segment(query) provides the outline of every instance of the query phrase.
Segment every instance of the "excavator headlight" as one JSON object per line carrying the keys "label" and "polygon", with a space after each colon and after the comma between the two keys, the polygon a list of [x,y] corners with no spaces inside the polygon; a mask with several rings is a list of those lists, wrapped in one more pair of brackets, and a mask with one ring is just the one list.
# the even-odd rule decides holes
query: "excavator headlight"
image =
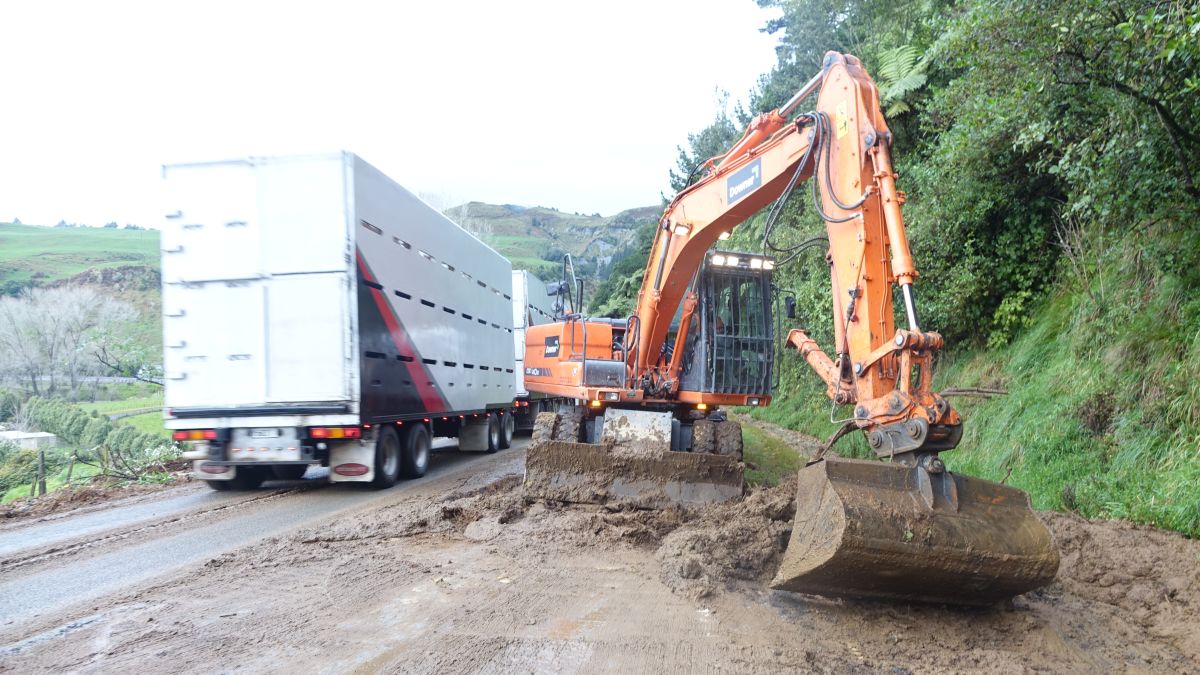
{"label": "excavator headlight", "polygon": [[687,235],[690,231],[690,227],[685,224],[676,224],[673,230],[675,235],[682,236]]}
{"label": "excavator headlight", "polygon": [[775,265],[774,261],[770,260],[763,260],[763,269],[769,271],[774,269]]}
{"label": "excavator headlight", "polygon": [[722,241],[728,240],[731,236],[731,233],[727,231],[720,233],[718,239]]}
{"label": "excavator headlight", "polygon": [[723,266],[725,263],[725,255],[712,255],[712,264],[718,266]]}
{"label": "excavator headlight", "polygon": [[764,264],[764,260],[760,258],[751,258],[750,261],[750,268],[756,270],[762,269]]}
{"label": "excavator headlight", "polygon": [[736,267],[740,265],[740,258],[736,256],[727,256],[725,259],[725,265],[731,267]]}
{"label": "excavator headlight", "polygon": [[760,399],[756,397],[752,397],[748,399],[747,404],[750,406],[756,406],[760,405]]}

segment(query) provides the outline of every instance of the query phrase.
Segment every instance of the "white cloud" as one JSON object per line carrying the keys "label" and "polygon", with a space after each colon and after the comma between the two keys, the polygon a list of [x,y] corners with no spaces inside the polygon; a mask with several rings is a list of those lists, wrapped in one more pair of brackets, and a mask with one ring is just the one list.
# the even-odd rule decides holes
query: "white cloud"
{"label": "white cloud", "polygon": [[714,117],[720,88],[742,99],[774,61],[773,38],[757,32],[769,17],[750,0],[715,2],[611,0],[599,3],[541,0],[522,2],[238,2],[12,2],[0,7],[0,94],[0,220],[19,216],[24,222],[155,223],[160,215],[154,197],[161,163],[346,149],[356,152],[412,190],[458,198],[554,206],[567,211],[612,213],[628,207],[655,203],[675,158],[675,147]]}

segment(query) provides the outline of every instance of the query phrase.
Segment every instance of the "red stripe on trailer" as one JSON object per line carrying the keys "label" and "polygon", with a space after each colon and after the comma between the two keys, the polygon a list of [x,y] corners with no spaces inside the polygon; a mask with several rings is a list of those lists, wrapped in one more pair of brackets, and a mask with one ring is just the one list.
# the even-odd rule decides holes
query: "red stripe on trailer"
{"label": "red stripe on trailer", "polygon": [[[440,411],[448,409],[449,405],[436,386],[429,384],[434,379],[426,370],[419,354],[408,338],[407,333],[400,322],[388,300],[380,289],[371,288],[371,294],[386,325],[399,354],[412,360],[404,362],[414,386],[416,387],[426,411]],[[379,284],[361,253],[356,249],[357,264],[364,279],[371,283]]]}

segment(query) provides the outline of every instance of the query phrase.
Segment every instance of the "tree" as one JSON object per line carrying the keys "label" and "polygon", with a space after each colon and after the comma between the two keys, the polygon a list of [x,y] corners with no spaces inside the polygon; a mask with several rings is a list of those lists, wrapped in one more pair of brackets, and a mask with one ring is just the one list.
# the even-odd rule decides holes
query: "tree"
{"label": "tree", "polygon": [[88,287],[59,287],[47,289],[30,289],[15,297],[0,298],[0,371],[18,375],[28,383],[30,391],[35,395],[55,394],[62,380],[66,380],[70,398],[76,399],[83,376],[98,372],[102,364],[95,354],[103,350],[136,318],[136,311],[129,305]]}

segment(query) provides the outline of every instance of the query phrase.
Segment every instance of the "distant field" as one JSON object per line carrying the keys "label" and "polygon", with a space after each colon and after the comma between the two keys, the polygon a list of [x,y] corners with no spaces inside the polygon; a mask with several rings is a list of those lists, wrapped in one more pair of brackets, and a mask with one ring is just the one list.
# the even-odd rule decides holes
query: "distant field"
{"label": "distant field", "polygon": [[43,283],[69,278],[91,268],[108,268],[132,265],[159,266],[159,231],[147,231],[97,228],[57,228],[0,223],[0,286],[11,281],[26,283],[33,280]]}

